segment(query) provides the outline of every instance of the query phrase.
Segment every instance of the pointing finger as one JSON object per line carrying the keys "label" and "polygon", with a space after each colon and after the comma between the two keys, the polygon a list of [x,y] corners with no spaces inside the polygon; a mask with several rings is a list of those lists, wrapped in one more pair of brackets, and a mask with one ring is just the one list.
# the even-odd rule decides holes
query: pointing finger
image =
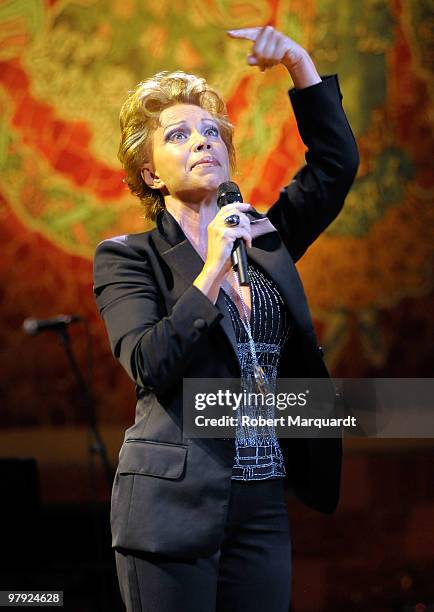
{"label": "pointing finger", "polygon": [[260,32],[262,28],[258,27],[254,27],[252,28],[243,28],[231,30],[227,30],[227,32],[231,37],[235,38],[239,38],[248,40],[255,41]]}

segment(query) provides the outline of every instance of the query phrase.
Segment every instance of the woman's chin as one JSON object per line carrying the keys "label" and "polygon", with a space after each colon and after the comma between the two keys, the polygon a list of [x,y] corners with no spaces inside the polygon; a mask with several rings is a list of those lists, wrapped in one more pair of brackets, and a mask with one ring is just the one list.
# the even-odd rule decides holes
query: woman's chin
{"label": "woman's chin", "polygon": [[203,189],[207,191],[216,191],[221,183],[226,180],[221,173],[215,173],[213,174],[208,174],[207,176],[203,176],[201,181],[197,185],[197,189]]}

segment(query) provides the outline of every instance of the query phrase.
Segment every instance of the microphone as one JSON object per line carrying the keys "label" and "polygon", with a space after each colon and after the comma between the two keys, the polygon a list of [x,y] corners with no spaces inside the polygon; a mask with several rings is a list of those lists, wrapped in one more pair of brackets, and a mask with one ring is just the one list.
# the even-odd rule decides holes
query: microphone
{"label": "microphone", "polygon": [[[237,238],[234,243],[234,246],[231,255],[232,264],[237,273],[240,286],[249,286],[249,282],[247,260],[247,254],[244,240]],[[231,181],[220,183],[217,193],[217,204],[219,208],[235,202],[243,203],[243,198],[237,184]]]}
{"label": "microphone", "polygon": [[30,318],[25,319],[23,323],[23,331],[29,335],[36,335],[41,332],[49,330],[53,330],[58,331],[73,323],[78,322],[83,320],[82,317],[75,315],[64,315],[62,314],[46,320]]}

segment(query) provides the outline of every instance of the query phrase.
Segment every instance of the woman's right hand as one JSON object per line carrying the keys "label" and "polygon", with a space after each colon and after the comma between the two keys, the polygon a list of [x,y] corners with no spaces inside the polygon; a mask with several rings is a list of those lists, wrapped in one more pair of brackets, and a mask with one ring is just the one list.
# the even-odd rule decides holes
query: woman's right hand
{"label": "woman's right hand", "polygon": [[[238,203],[238,202],[222,207],[208,226],[208,246],[204,269],[214,272],[218,276],[224,277],[231,268],[231,253],[233,249],[234,243],[237,238],[243,239],[247,247],[252,247],[252,241],[250,223],[250,219],[245,213],[252,208],[251,203]],[[234,214],[239,216],[240,220],[239,225],[232,227],[226,225],[225,220],[228,216]]]}
{"label": "woman's right hand", "polygon": [[[245,240],[246,246],[250,248],[252,245],[252,241],[250,225],[250,219],[245,213],[252,208],[251,203],[235,203],[224,206],[220,209],[208,226],[208,244],[206,260],[202,271],[192,284],[199,288],[215,305],[222,282],[232,266],[231,258],[231,254],[235,240],[238,238]],[[225,219],[231,214],[237,214],[240,218],[240,222],[238,226],[230,227],[225,224]]]}

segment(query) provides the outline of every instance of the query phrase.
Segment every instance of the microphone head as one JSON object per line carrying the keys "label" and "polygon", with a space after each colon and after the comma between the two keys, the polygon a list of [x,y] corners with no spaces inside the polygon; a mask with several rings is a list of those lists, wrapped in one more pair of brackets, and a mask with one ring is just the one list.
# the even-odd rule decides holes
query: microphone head
{"label": "microphone head", "polygon": [[218,188],[217,195],[217,204],[219,208],[228,204],[235,202],[244,202],[239,188],[237,184],[231,181],[227,181],[220,184]]}
{"label": "microphone head", "polygon": [[76,315],[67,315],[61,314],[51,318],[43,320],[41,319],[27,318],[23,323],[23,331],[29,335],[35,335],[43,331],[52,330],[56,331],[63,330],[72,323],[83,321],[86,318]]}
{"label": "microphone head", "polygon": [[23,325],[23,330],[26,334],[31,335],[36,335],[38,332],[38,322],[36,319],[32,318],[28,318],[24,320]]}

